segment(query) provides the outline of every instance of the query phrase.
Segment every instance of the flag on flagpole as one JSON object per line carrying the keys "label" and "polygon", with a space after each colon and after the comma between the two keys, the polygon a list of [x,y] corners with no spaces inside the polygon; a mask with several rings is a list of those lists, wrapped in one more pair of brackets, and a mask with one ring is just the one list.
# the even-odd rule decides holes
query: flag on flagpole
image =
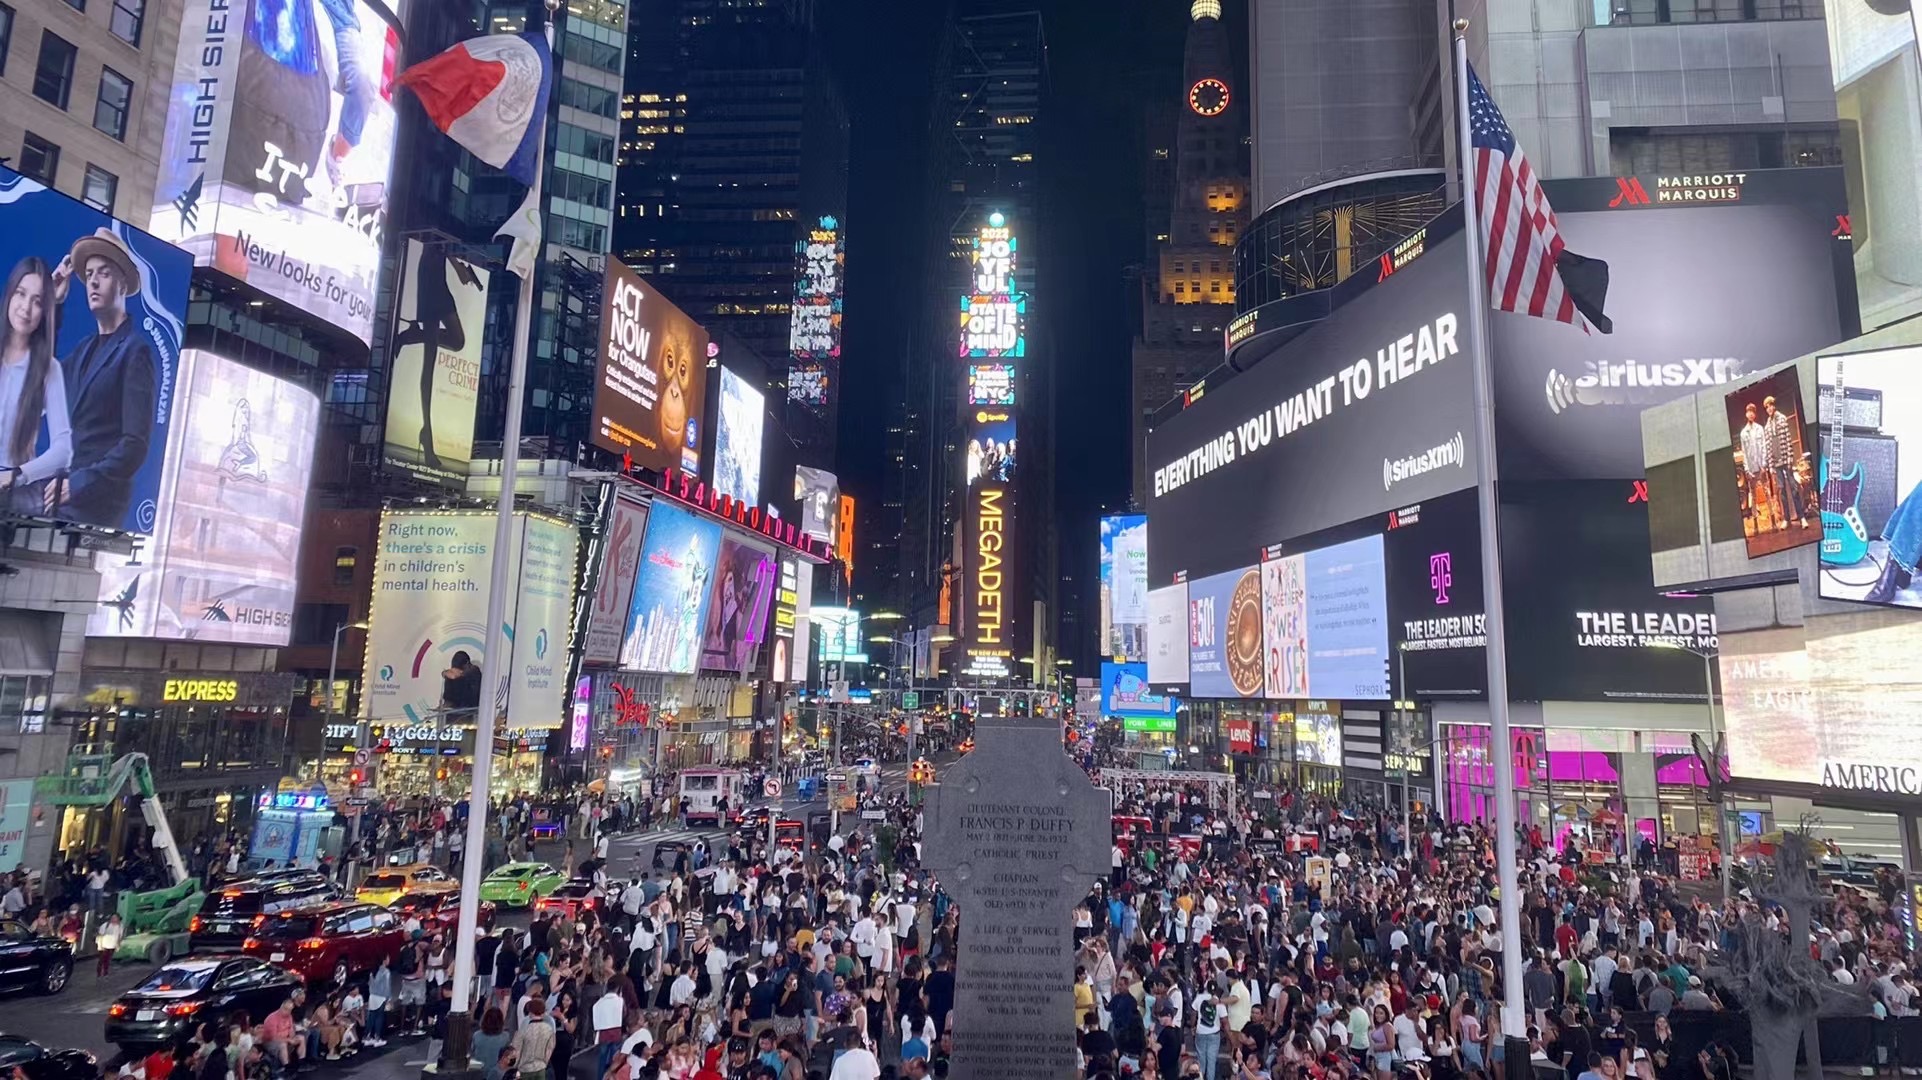
{"label": "flag on flagpole", "polygon": [[1608,264],[1566,251],[1553,210],[1519,144],[1472,67],[1464,63],[1468,88],[1468,116],[1471,144],[1467,179],[1480,219],[1490,303],[1497,310],[1551,319],[1580,327],[1584,332],[1612,333],[1612,323],[1603,312],[1608,280]]}
{"label": "flag on flagpole", "polygon": [[497,167],[523,184],[534,185],[541,155],[541,141],[552,76],[551,48],[543,30],[517,34],[486,35],[458,43],[439,54],[408,68],[397,78],[400,85],[411,88],[435,126],[485,163]]}

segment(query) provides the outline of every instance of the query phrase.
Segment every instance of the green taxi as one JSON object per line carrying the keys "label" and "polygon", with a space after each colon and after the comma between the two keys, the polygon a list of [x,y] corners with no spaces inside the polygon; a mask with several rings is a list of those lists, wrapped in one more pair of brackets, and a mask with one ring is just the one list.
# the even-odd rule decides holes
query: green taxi
{"label": "green taxi", "polygon": [[538,862],[515,862],[499,866],[484,878],[480,887],[480,898],[498,905],[525,908],[532,906],[535,901],[550,894],[566,880],[565,875],[549,864]]}

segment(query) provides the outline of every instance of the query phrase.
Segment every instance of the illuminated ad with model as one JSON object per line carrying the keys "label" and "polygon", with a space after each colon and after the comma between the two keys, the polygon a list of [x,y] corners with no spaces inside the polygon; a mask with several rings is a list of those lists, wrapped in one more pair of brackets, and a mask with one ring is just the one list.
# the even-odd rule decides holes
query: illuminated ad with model
{"label": "illuminated ad with model", "polygon": [[1915,578],[1922,565],[1922,366],[1922,347],[1902,348],[1817,358],[1819,481],[1819,594],[1826,599],[1855,601],[1922,609],[1922,582]]}
{"label": "illuminated ad with model", "polygon": [[697,672],[723,530],[722,524],[662,499],[650,506],[647,529],[620,656],[621,668],[655,673],[688,675]]}
{"label": "illuminated ad with model", "polygon": [[1147,561],[1147,520],[1145,515],[1111,515],[1101,518],[1099,549],[1100,633],[1102,656],[1117,662],[1145,662],[1147,656],[1148,592]]}
{"label": "illuminated ad with model", "polygon": [[388,393],[384,457],[390,464],[420,476],[464,489],[472,450],[481,365],[482,341],[491,271],[454,255],[447,244],[409,238],[405,243]]}
{"label": "illuminated ad with model", "polygon": [[790,402],[817,407],[826,405],[841,351],[842,314],[845,255],[839,220],[832,215],[821,217],[805,239],[796,242],[799,270],[791,314],[788,395]]}
{"label": "illuminated ad with model", "polygon": [[844,663],[865,664],[868,660],[862,635],[862,616],[858,610],[837,606],[813,606],[809,614],[812,624],[820,628],[820,659],[822,663]]}
{"label": "illuminated ad with model", "polygon": [[88,635],[276,646],[289,644],[295,606],[297,563],[321,410],[319,398],[302,387],[207,352],[190,349],[181,353],[158,514],[151,539],[128,556],[102,552],[95,557],[101,576],[100,602],[89,618]]}
{"label": "illuminated ad with model", "polygon": [[774,583],[778,571],[772,548],[751,544],[728,534],[721,545],[703,632],[701,667],[743,674],[748,672],[765,633]]}
{"label": "illuminated ad with model", "polygon": [[618,455],[626,455],[636,464],[664,473],[677,469],[699,474],[700,426],[706,387],[708,333],[619,260],[608,258],[604,284],[602,342],[593,406],[595,420],[588,433],[593,444]]}
{"label": "illuminated ad with model", "polygon": [[616,498],[608,514],[605,530],[600,540],[600,571],[589,609],[581,650],[582,660],[587,663],[610,664],[618,662],[632,597],[640,566],[641,551],[647,525],[648,506],[637,502]]}
{"label": "illuminated ad with model", "polygon": [[8,517],[51,520],[140,534],[155,532],[180,380],[179,357],[193,261],[176,247],[24,176],[0,167],[0,258],[6,266],[10,334],[25,333],[24,357],[6,383],[10,399],[0,403],[0,506]]}
{"label": "illuminated ad with model", "polygon": [[832,547],[836,544],[840,499],[838,479],[834,473],[808,466],[796,465],[793,486],[793,498],[800,508],[801,530],[805,535]]}
{"label": "illuminated ad with model", "polygon": [[719,493],[754,507],[759,507],[765,403],[764,394],[730,369],[723,366],[720,370],[720,395],[713,482]]}
{"label": "illuminated ad with model", "polygon": [[366,656],[361,717],[419,725],[432,722],[449,696],[447,686],[459,684],[462,658],[479,669],[478,708],[492,708],[513,728],[558,728],[567,712],[565,677],[574,605],[578,534],[570,522],[523,513],[514,516],[509,549],[514,568],[508,582],[512,597],[504,626],[511,651],[504,664],[489,665],[485,627],[496,518],[492,512],[389,510],[382,515]]}
{"label": "illuminated ad with model", "polygon": [[399,33],[386,6],[361,0],[315,3],[298,0],[189,0],[182,14],[150,225],[155,234],[188,250],[195,259],[369,343],[372,337],[389,176],[397,132],[393,82],[402,64]]}

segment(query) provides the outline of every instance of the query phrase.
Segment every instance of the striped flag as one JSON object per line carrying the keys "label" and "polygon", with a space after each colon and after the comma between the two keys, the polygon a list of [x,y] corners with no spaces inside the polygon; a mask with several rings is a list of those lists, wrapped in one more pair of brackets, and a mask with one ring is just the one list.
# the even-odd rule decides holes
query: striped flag
{"label": "striped flag", "polygon": [[1612,332],[1612,323],[1602,311],[1608,280],[1608,264],[1566,251],[1553,210],[1520,146],[1472,66],[1467,66],[1473,195],[1481,224],[1490,301],[1497,310],[1551,319],[1580,327],[1585,332]]}

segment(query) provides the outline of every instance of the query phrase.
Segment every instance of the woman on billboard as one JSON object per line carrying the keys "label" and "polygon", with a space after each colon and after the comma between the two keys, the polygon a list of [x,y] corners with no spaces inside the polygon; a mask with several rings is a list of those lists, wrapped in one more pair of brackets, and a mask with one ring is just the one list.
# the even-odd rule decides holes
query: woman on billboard
{"label": "woman on billboard", "polygon": [[[35,516],[43,516],[42,491],[46,481],[69,468],[72,455],[71,431],[63,371],[54,354],[54,322],[58,302],[50,268],[39,258],[30,256],[17,263],[7,278],[4,292],[5,316],[4,342],[0,344],[0,494],[0,506],[8,511]],[[46,450],[34,454],[44,418],[48,436]]]}

